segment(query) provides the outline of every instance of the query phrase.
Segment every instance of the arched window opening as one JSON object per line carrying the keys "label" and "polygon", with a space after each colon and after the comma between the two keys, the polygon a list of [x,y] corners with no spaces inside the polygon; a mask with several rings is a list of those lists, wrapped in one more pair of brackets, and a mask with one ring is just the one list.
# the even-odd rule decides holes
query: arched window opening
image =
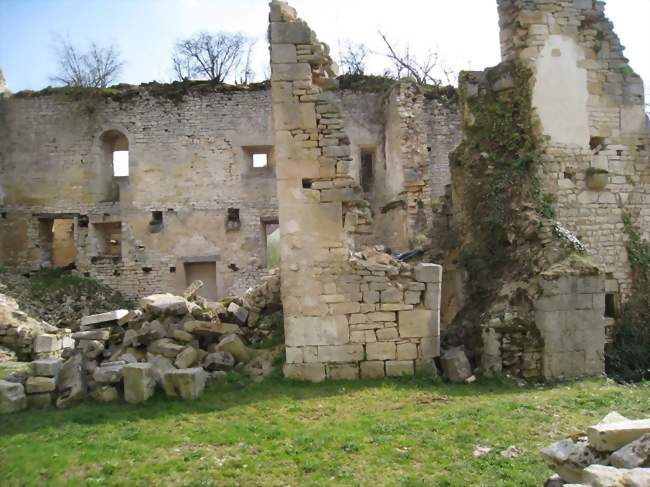
{"label": "arched window opening", "polygon": [[105,157],[105,159],[111,163],[113,177],[129,177],[129,150],[127,137],[122,133],[116,130],[109,130],[102,135],[102,140]]}

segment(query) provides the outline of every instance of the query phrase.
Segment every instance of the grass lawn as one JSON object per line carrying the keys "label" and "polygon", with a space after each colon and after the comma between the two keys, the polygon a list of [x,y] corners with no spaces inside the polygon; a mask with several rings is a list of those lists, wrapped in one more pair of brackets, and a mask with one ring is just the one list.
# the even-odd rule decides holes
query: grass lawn
{"label": "grass lawn", "polygon": [[[213,384],[198,402],[184,403],[157,397],[141,406],[87,404],[68,410],[31,411],[0,417],[0,483],[3,487],[23,485],[66,485],[294,486],[341,485],[380,486],[540,486],[552,472],[542,463],[537,450],[553,441],[580,431],[614,409],[632,418],[647,416],[650,409],[650,382],[636,386],[621,386],[598,379],[539,388],[521,388],[496,382],[481,382],[468,386],[454,386],[423,379],[366,382],[296,383],[274,378],[259,384]],[[493,447],[491,452],[477,459],[473,454],[476,445]],[[521,454],[512,459],[499,453],[514,445]]]}

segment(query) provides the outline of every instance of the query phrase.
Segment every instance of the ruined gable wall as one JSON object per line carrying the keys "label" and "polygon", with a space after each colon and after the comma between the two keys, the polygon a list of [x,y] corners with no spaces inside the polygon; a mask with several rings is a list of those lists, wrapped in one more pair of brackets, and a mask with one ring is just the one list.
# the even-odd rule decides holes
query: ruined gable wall
{"label": "ruined gable wall", "polygon": [[[537,77],[533,101],[537,108],[542,130],[549,138],[545,152],[544,181],[547,188],[557,199],[558,219],[582,239],[608,274],[608,291],[627,295],[630,290],[630,271],[626,252],[622,218],[625,213],[631,213],[646,237],[650,237],[650,165],[642,80],[630,68],[623,54],[623,49],[610,21],[604,16],[604,2],[588,0],[551,0],[542,2],[527,0],[501,0],[499,6],[503,59],[519,59],[531,66]],[[599,188],[589,181],[588,171],[605,170],[606,187]]]}

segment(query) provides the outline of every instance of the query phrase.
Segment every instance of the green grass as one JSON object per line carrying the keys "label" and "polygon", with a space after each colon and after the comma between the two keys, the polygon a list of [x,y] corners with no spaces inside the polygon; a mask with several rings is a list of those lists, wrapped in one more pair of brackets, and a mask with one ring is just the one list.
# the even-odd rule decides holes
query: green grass
{"label": "green grass", "polygon": [[[157,397],[142,406],[86,404],[66,411],[31,411],[0,417],[0,483],[4,486],[31,485],[132,485],[234,486],[238,485],[311,486],[327,485],[392,486],[539,486],[551,473],[541,460],[537,450],[553,441],[581,431],[613,409],[633,418],[645,416],[650,408],[650,383],[626,387],[601,380],[565,384],[542,388],[522,388],[490,381],[467,386],[452,386],[421,379],[370,382],[311,384],[294,383],[275,378],[256,385],[229,384],[215,385],[198,401],[189,404]],[[494,451],[477,459],[473,455],[474,445],[491,446]],[[505,458],[498,453],[513,445],[523,452],[516,458]]]}

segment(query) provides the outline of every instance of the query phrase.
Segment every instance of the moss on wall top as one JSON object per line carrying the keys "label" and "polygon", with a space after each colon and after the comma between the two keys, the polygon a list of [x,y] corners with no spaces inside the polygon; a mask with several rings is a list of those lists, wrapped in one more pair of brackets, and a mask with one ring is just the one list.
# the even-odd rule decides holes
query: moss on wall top
{"label": "moss on wall top", "polygon": [[120,84],[106,88],[62,87],[48,87],[39,91],[24,90],[12,95],[16,98],[30,98],[42,96],[64,96],[75,100],[88,99],[108,99],[118,102],[126,102],[141,95],[146,94],[179,102],[187,95],[198,96],[213,93],[227,93],[265,90],[271,88],[268,80],[262,82],[243,85],[216,84],[208,80],[189,81],[167,83],[151,82],[138,85]]}
{"label": "moss on wall top", "polygon": [[[345,74],[338,77],[339,85],[339,90],[346,90],[358,92],[375,93],[382,93],[387,91],[398,81],[393,78],[385,76]],[[423,85],[421,88],[424,96],[428,99],[437,100],[446,103],[458,103],[458,90],[454,87],[450,85],[443,86],[441,85]]]}

